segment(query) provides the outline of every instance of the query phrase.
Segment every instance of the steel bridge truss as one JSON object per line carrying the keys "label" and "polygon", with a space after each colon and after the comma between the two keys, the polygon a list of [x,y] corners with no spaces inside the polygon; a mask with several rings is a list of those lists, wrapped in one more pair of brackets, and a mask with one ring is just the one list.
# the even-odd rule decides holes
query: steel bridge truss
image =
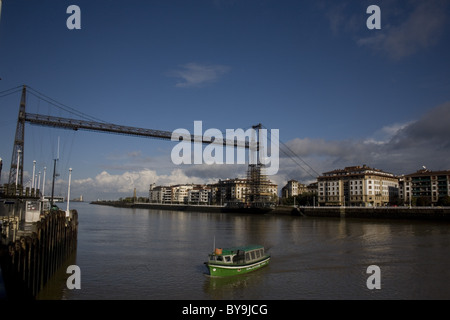
{"label": "steel bridge truss", "polygon": [[[9,180],[9,184],[23,185],[23,170],[25,127],[25,122],[37,125],[72,130],[83,130],[118,134],[172,140],[172,132],[166,131],[126,126],[109,123],[84,120],[29,113],[25,113],[26,90],[26,86],[23,86],[19,113],[14,144],[11,165]],[[238,141],[235,139],[232,141],[225,139],[216,139],[213,137],[208,137],[191,135],[178,138],[186,142],[190,139],[191,142],[207,144],[215,143],[230,147],[236,147],[251,148],[252,143],[248,141]]]}

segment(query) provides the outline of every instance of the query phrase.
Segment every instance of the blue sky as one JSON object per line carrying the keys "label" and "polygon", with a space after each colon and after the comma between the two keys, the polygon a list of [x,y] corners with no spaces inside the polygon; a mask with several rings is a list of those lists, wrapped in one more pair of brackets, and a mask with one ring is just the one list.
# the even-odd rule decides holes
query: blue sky
{"label": "blue sky", "polygon": [[[261,122],[267,129],[280,129],[280,138],[318,173],[352,165],[365,164],[398,174],[412,173],[424,165],[433,170],[450,169],[449,121],[450,117],[450,3],[446,1],[259,1],[215,0],[193,1],[40,1],[4,0],[0,22],[0,93],[25,84],[55,100],[88,115],[111,123],[170,131],[181,127],[193,131],[193,121],[202,120],[204,128],[233,129],[250,127]],[[147,195],[149,183],[163,184],[193,182],[211,182],[218,179],[245,175],[245,166],[229,165],[176,166],[171,163],[170,154],[174,142],[81,131],[76,132],[39,127],[26,124],[25,169],[29,177],[34,159],[39,169],[52,166],[57,136],[61,140],[59,165],[61,192],[65,192],[68,168],[72,166],[73,195],[83,194],[88,200],[131,195],[135,186],[139,195]],[[3,160],[2,184],[7,181],[21,92],[0,96],[0,156]],[[280,152],[280,171],[270,179],[282,186],[289,178],[311,183],[315,172],[304,170]],[[26,111],[59,116],[72,116],[29,94]],[[81,30],[68,30],[66,8],[73,3],[81,8]],[[381,10],[381,30],[369,30],[366,25],[368,5],[377,4]]]}

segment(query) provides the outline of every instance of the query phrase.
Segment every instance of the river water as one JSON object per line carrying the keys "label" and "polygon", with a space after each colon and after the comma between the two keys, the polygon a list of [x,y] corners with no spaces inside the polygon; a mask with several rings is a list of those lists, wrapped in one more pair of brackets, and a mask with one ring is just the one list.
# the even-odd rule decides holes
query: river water
{"label": "river water", "polygon": [[[198,300],[286,300],[309,299],[450,299],[450,224],[443,222],[296,217],[288,216],[205,213],[116,208],[82,203],[73,203],[71,209],[77,209],[79,217],[78,246],[76,256],[67,264],[76,264],[80,269],[80,289],[68,289],[66,285],[67,274],[65,269],[58,273],[41,295],[39,299],[95,300],[99,299]],[[211,278],[205,275],[207,270],[203,263],[214,246],[219,247],[253,244],[264,244],[273,258],[268,266],[251,274],[223,279]],[[367,280],[375,277],[381,287],[369,289]],[[379,272],[367,273],[370,265],[379,266]]]}

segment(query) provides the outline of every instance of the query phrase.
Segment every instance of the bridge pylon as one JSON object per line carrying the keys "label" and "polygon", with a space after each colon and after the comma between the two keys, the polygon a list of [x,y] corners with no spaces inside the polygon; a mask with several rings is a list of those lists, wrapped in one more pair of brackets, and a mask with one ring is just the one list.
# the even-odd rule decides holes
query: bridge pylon
{"label": "bridge pylon", "polygon": [[23,169],[24,149],[25,127],[25,118],[26,96],[26,86],[24,85],[22,89],[22,93],[19,111],[17,124],[14,143],[12,155],[11,165],[8,184],[10,185],[16,185],[17,190],[21,190],[23,187]]}

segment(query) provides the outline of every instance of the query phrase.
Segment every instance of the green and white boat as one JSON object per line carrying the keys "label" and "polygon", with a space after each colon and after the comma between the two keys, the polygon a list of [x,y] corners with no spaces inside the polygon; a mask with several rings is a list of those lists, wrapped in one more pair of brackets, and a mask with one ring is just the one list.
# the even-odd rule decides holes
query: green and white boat
{"label": "green and white boat", "polygon": [[247,246],[226,248],[216,248],[215,251],[209,254],[209,259],[205,264],[209,271],[210,276],[215,276],[219,277],[243,274],[257,270],[269,264],[270,259],[270,255],[266,254],[263,246],[257,245],[251,245]]}

